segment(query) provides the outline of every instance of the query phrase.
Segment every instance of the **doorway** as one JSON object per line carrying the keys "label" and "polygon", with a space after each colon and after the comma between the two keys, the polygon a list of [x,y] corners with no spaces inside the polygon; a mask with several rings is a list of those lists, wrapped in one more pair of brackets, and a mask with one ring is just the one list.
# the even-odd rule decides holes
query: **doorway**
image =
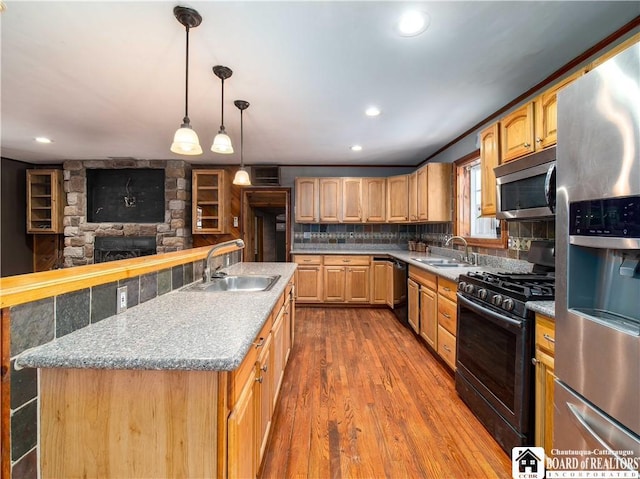
{"label": "doorway", "polygon": [[242,216],[243,220],[242,235],[245,242],[245,261],[268,262],[289,262],[291,221],[290,188],[244,188],[242,195]]}

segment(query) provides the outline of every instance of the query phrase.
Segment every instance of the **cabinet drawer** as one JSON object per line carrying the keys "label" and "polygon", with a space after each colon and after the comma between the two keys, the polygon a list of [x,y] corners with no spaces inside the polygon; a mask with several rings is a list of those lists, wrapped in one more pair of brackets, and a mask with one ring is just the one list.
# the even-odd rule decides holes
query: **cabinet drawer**
{"label": "cabinet drawer", "polygon": [[555,351],[555,324],[553,320],[547,317],[536,314],[536,347],[549,353],[553,356]]}
{"label": "cabinet drawer", "polygon": [[321,265],[323,256],[319,255],[294,255],[294,262],[301,265]]}
{"label": "cabinet drawer", "polygon": [[455,370],[456,368],[455,364],[456,362],[456,338],[444,328],[440,325],[438,328],[438,353],[451,368]]}
{"label": "cabinet drawer", "polygon": [[456,336],[457,320],[457,305],[445,297],[439,294],[438,301],[438,324],[443,327],[453,335]]}
{"label": "cabinet drawer", "polygon": [[453,281],[446,279],[442,277],[438,277],[438,293],[446,297],[455,303],[457,300],[456,293],[457,295],[457,283]]}
{"label": "cabinet drawer", "polygon": [[417,282],[435,291],[437,288],[437,277],[436,275],[425,270],[420,269],[410,265],[409,270],[409,276]]}
{"label": "cabinet drawer", "polygon": [[359,255],[355,256],[341,255],[324,255],[324,264],[331,266],[349,266],[353,265],[358,266],[366,266],[370,265],[370,257],[365,255],[361,256]]}

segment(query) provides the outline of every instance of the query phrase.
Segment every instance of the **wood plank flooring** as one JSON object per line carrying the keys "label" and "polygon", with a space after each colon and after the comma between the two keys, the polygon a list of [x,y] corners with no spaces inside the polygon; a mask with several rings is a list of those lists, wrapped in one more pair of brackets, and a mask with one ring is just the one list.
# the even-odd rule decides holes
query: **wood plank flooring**
{"label": "wood plank flooring", "polygon": [[507,478],[511,477],[511,461],[456,394],[452,375],[387,309],[333,308],[300,308],[296,317],[296,341],[283,382],[279,404],[274,415],[271,435],[260,474],[260,478]]}

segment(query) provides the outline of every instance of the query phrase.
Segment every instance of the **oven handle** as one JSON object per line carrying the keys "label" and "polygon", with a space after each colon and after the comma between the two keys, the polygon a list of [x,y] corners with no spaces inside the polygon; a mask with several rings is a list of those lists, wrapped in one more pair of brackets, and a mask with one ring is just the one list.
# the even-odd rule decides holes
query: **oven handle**
{"label": "oven handle", "polygon": [[495,312],[469,300],[463,296],[459,292],[457,296],[459,304],[463,304],[470,309],[478,311],[484,315],[489,317],[493,321],[499,323],[507,323],[518,328],[522,328],[523,322],[516,320],[510,318],[505,315],[501,315]]}

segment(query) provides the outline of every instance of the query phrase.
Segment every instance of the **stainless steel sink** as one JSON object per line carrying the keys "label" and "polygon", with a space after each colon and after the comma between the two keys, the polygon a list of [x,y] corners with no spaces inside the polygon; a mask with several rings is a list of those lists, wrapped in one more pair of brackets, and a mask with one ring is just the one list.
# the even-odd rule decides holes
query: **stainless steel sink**
{"label": "stainless steel sink", "polygon": [[457,261],[452,259],[436,258],[412,258],[413,260],[436,267],[449,267],[447,268],[456,267],[465,267],[470,265]]}
{"label": "stainless steel sink", "polygon": [[219,292],[225,291],[246,292],[254,292],[267,291],[273,287],[280,277],[280,275],[230,275],[219,278],[213,278],[210,282],[204,283],[198,283],[185,289],[184,291]]}

